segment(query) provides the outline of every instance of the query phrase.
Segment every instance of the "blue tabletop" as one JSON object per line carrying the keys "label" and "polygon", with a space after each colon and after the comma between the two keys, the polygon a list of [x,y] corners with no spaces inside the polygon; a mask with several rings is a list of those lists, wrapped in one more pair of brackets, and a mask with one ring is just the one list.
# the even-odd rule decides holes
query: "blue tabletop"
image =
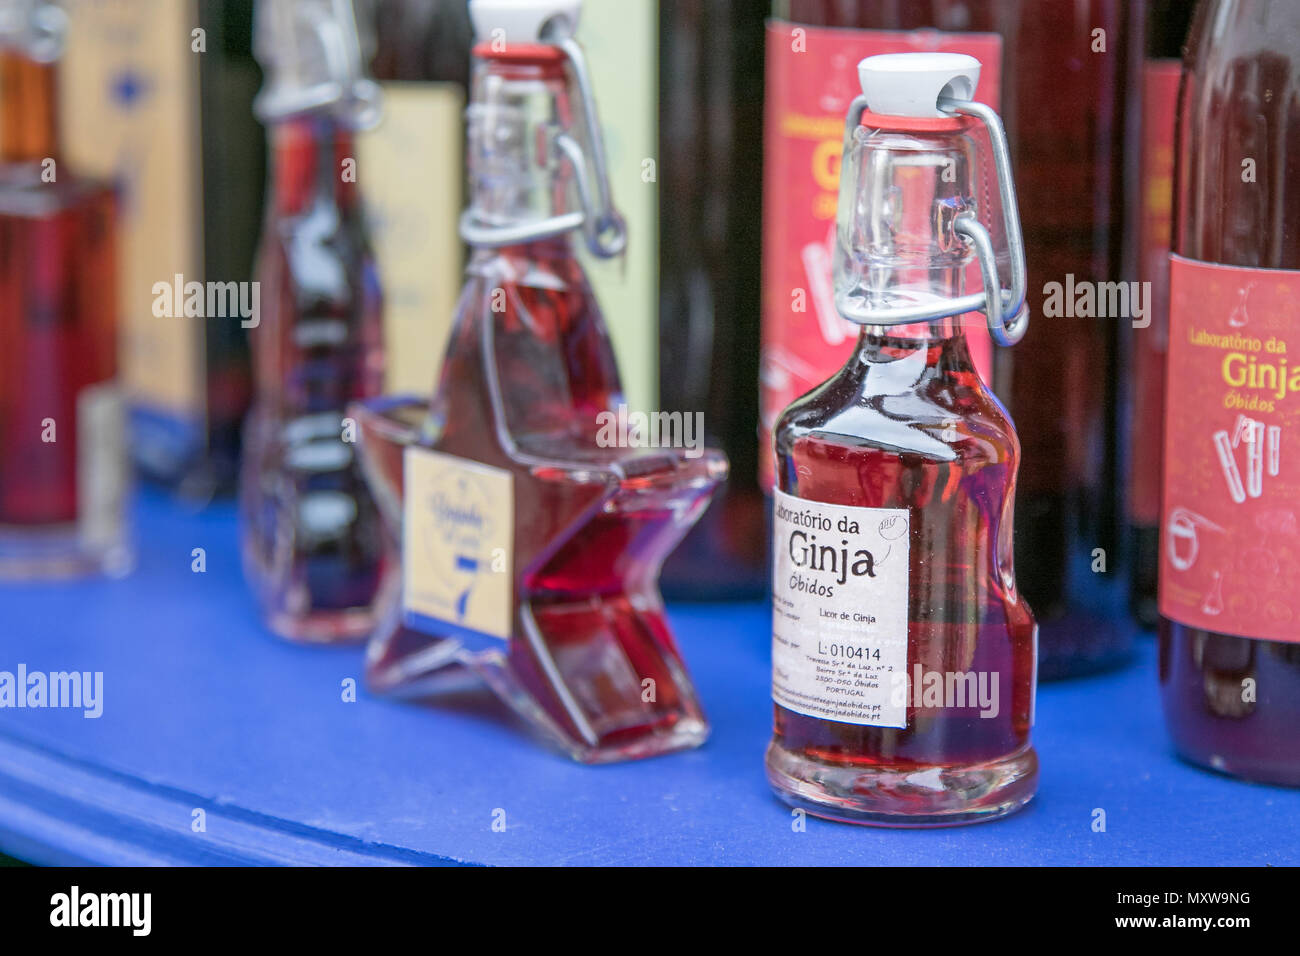
{"label": "blue tabletop", "polygon": [[[770,733],[767,606],[674,605],[671,616],[714,728],[710,741],[697,751],[623,765],[585,768],[540,747],[489,697],[472,694],[434,709],[373,698],[361,686],[362,650],[291,647],[264,632],[240,574],[233,507],[222,504],[192,515],[154,493],[138,504],[139,568],[126,580],[0,587],[0,671],[102,671],[103,716],[58,709],[0,709],[0,851],[38,863],[87,863],[874,864],[1300,864],[1300,792],[1236,782],[1183,765],[1173,757],[1161,723],[1151,638],[1143,638],[1135,665],[1116,674],[1040,688],[1035,739],[1042,765],[1040,793],[1026,809],[998,823],[932,831],[887,831],[808,820],[802,833],[765,784],[761,757]],[[206,549],[207,572],[191,571],[193,548]],[[1095,810],[1105,810],[1105,832],[1094,832]],[[343,700],[349,679],[358,684],[355,703]]]}

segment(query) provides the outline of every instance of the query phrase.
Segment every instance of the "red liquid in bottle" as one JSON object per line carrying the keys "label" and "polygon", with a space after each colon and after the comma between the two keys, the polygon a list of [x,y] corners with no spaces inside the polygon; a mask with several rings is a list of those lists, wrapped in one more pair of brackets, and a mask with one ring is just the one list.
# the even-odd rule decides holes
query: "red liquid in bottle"
{"label": "red liquid in bottle", "polygon": [[[908,580],[907,660],[910,679],[918,665],[924,673],[998,675],[1000,704],[996,716],[980,715],[979,708],[928,707],[912,682],[904,728],[863,726],[813,717],[775,705],[775,732],[769,755],[769,775],[786,774],[777,787],[798,794],[801,780],[814,779],[844,791],[844,808],[810,810],[820,815],[905,826],[933,825],[999,815],[1027,801],[1036,788],[1037,760],[1029,742],[1035,678],[1035,623],[1027,605],[1015,591],[1010,552],[1011,521],[1019,448],[1007,414],[978,378],[961,332],[936,332],[933,338],[917,340],[863,333],[856,354],[838,375],[790,407],[780,420],[776,436],[779,488],[802,499],[866,508],[904,508],[909,511],[912,560]],[[897,393],[879,366],[925,361],[914,388]],[[909,782],[917,772],[933,768],[960,797]],[[879,816],[856,812],[852,794],[869,784]],[[952,807],[970,800],[961,813]]]}
{"label": "red liquid in bottle", "polygon": [[257,396],[246,427],[241,493],[245,564],[272,631],[305,642],[364,638],[374,626],[373,608],[385,576],[384,538],[378,511],[361,475],[354,444],[344,437],[344,410],[349,402],[377,394],[381,385],[380,298],[376,274],[366,239],[357,183],[339,174],[344,162],[356,155],[351,134],[327,116],[280,121],[272,127],[273,179],[259,265],[262,311],[258,327],[251,330]]}
{"label": "red liquid in bottle", "polygon": [[[708,729],[666,619],[656,580],[664,559],[699,517],[726,470],[725,458],[712,450],[626,448],[601,426],[623,406],[622,388],[604,320],[565,232],[546,238],[498,245],[470,240],[475,247],[433,401],[383,400],[356,407],[368,477],[395,537],[404,535],[407,561],[415,548],[461,542],[465,553],[451,572],[463,579],[463,595],[452,612],[411,623],[402,606],[393,609],[369,648],[367,676],[372,688],[417,697],[457,684],[470,668],[541,735],[579,761],[602,762],[648,756],[700,744]],[[489,220],[526,230],[568,208],[571,168],[540,161],[531,150],[547,141],[533,128],[540,118],[566,126],[573,117],[563,54],[547,44],[498,50],[482,46],[471,116],[471,222]],[[408,485],[411,461],[435,460],[453,473],[507,482],[512,519],[501,541],[509,556],[508,614],[498,634],[468,621],[477,593],[488,586],[487,549],[469,535],[444,534],[459,514],[477,526],[493,526],[505,507],[451,494],[430,509],[434,492]]]}
{"label": "red liquid in bottle", "polygon": [[[1038,768],[1031,742],[1038,626],[1017,588],[1011,552],[1019,445],[1012,422],[975,367],[965,327],[989,327],[973,304],[1015,314],[1016,277],[1005,306],[997,292],[968,287],[970,268],[979,253],[963,237],[981,232],[989,250],[1003,244],[1013,277],[1024,274],[1011,193],[987,186],[997,162],[985,144],[1002,133],[994,117],[985,130],[970,116],[948,115],[890,97],[902,88],[973,91],[979,79],[977,59],[957,54],[871,57],[859,66],[864,102],[899,110],[899,117],[849,111],[836,222],[835,302],[838,315],[861,326],[856,349],[842,368],[782,412],[774,433],[777,485],[773,523],[773,737],[767,753],[768,782],[786,803],[832,819],[904,827],[940,826],[994,819],[1021,807],[1035,792]],[[1014,343],[1023,326],[1005,336]]]}
{"label": "red liquid in bottle", "polygon": [[[1230,277],[1249,293],[1251,281],[1296,283],[1300,260],[1300,147],[1300,7],[1290,2],[1215,0],[1201,5],[1191,29],[1180,101],[1173,252],[1187,259],[1258,270],[1252,273],[1234,272]],[[1179,754],[1196,763],[1253,780],[1300,786],[1300,644],[1292,640],[1263,640],[1183,623],[1169,618],[1165,590],[1180,583],[1167,564],[1161,566],[1160,682],[1167,723]],[[1273,577],[1285,573],[1288,521],[1281,511],[1260,526],[1228,527],[1239,553],[1224,573],[1246,573],[1243,588],[1226,588],[1219,577],[1204,606],[1227,622],[1240,614],[1252,592],[1265,600],[1271,588],[1287,597],[1295,587]],[[1173,393],[1194,371],[1178,366],[1171,350],[1169,402],[1166,406],[1165,549],[1170,549],[1170,508],[1189,503],[1184,495],[1170,496],[1172,470],[1197,460],[1199,449],[1169,445],[1171,421],[1179,412]],[[1196,307],[1180,315],[1174,287],[1170,318],[1172,351],[1191,328],[1217,319]],[[1220,324],[1266,338],[1272,316],[1254,307]],[[1202,526],[1204,538],[1195,560],[1205,561],[1218,534]],[[1216,465],[1210,463],[1208,494],[1224,494]],[[1275,565],[1244,549],[1255,542],[1272,549]],[[1295,498],[1273,492],[1270,506],[1289,510]],[[1207,404],[1194,411],[1199,416],[1232,416],[1222,408]],[[1280,434],[1283,450],[1295,432],[1285,425]],[[1256,176],[1244,175],[1243,160],[1256,163]],[[1262,494],[1271,494],[1273,477],[1266,471]],[[1185,550],[1178,553],[1180,564],[1196,566]],[[1271,329],[1283,339],[1295,328]],[[1282,411],[1296,398],[1280,398]],[[1216,364],[1209,378],[1216,381],[1221,371]]]}
{"label": "red liquid in bottle", "polygon": [[[1114,0],[789,0],[787,17],[792,23],[876,31],[915,31],[910,39],[899,35],[897,51],[927,48],[925,30],[999,34],[1002,52],[1000,105],[1012,152],[1027,254],[1029,306],[1034,316],[1022,348],[998,353],[992,384],[1013,414],[1025,457],[1019,481],[1015,547],[1023,573],[1020,585],[1042,626],[1039,671],[1043,679],[1081,675],[1113,666],[1126,659],[1133,634],[1122,617],[1120,434],[1122,430],[1117,374],[1121,326],[1130,319],[1042,315],[1048,283],[1101,283],[1123,279],[1123,154],[1129,45],[1140,34],[1139,5]],[[809,209],[764,211],[768,217],[809,216]],[[1106,573],[1093,573],[1097,547],[1106,553]],[[1094,51],[1096,29],[1105,32],[1106,52]]]}

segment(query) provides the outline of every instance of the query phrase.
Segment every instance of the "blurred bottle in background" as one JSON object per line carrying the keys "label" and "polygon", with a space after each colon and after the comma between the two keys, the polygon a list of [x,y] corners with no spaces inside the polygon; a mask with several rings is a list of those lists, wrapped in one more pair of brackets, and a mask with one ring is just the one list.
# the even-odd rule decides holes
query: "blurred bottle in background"
{"label": "blurred bottle in background", "polygon": [[428,395],[434,386],[461,283],[463,247],[456,230],[464,191],[464,107],[466,102],[472,32],[465,0],[361,0],[356,16],[371,27],[376,43],[370,69],[383,90],[384,114],[379,125],[358,135],[361,165],[366,169],[366,204],[384,296],[385,392]]}
{"label": "blurred bottle in background", "polygon": [[1140,171],[1138,223],[1137,230],[1139,280],[1151,285],[1151,325],[1133,330],[1132,387],[1133,415],[1130,437],[1128,496],[1127,503],[1131,553],[1130,603],[1134,615],[1144,627],[1154,627],[1158,621],[1157,590],[1159,539],[1160,478],[1166,353],[1168,348],[1168,261],[1172,212],[1175,122],[1183,45],[1195,5],[1187,0],[1146,0],[1146,55],[1142,68],[1141,86],[1132,99],[1141,108],[1141,140],[1137,155]]}
{"label": "blurred bottle in background", "polygon": [[118,386],[117,297],[115,197],[110,185],[78,177],[59,146],[58,61],[63,54],[67,20],[62,10],[43,0],[0,0],[0,459],[0,576],[35,577],[97,572],[126,573],[132,560],[127,542],[126,498],[128,484],[124,409]]}
{"label": "blurred bottle in background", "polygon": [[1160,681],[1165,715],[1175,746],[1182,757],[1209,768],[1262,782],[1300,786],[1300,555],[1296,509],[1300,495],[1295,418],[1300,378],[1293,369],[1300,338],[1300,129],[1300,6],[1289,0],[1211,0],[1200,5],[1190,31],[1178,115],[1173,238],[1169,292],[1169,329],[1159,584],[1160,624]]}
{"label": "blurred bottle in background", "polygon": [[382,317],[380,291],[362,208],[355,131],[378,119],[379,89],[363,75],[363,50],[350,0],[258,0],[255,48],[266,77],[254,107],[266,127],[271,156],[266,208],[257,269],[261,316],[251,331],[256,393],[246,426],[240,492],[244,562],[249,583],[260,598],[270,630],[289,639],[322,642],[363,638],[374,626],[374,604],[387,577],[383,533],[375,504],[363,482],[344,410],[348,402],[380,394],[382,383]]}
{"label": "blurred bottle in background", "polygon": [[[460,288],[464,249],[456,230],[464,199],[464,117],[472,32],[465,0],[358,0],[358,17],[373,28],[377,41],[371,67],[384,92],[384,117],[377,127],[358,136],[362,162],[371,173],[366,189],[378,261],[385,291],[386,391],[429,395],[436,383]],[[594,287],[604,303],[629,405],[645,410],[656,406],[658,370],[658,194],[657,105],[658,101],[657,0],[587,0],[577,38],[588,49],[588,67],[607,107],[606,152],[612,180],[621,185],[629,237],[628,252],[611,262],[580,254]]]}
{"label": "blurred bottle in background", "polygon": [[658,58],[659,106],[658,116],[659,316],[658,406],[665,411],[702,412],[707,444],[724,449],[732,465],[727,484],[699,524],[669,558],[662,576],[663,589],[670,597],[720,599],[762,596],[767,586],[766,504],[758,483],[758,418],[757,395],[761,276],[761,204],[757,186],[762,180],[763,63],[764,4],[751,0],[661,0]]}
{"label": "blurred bottle in background", "polygon": [[[833,313],[816,308],[829,287],[829,257],[806,239],[815,221],[828,236],[838,178],[839,122],[852,92],[835,74],[852,76],[842,62],[875,53],[944,49],[974,54],[999,81],[995,101],[1007,128],[1023,221],[1029,273],[1029,306],[1035,318],[1022,349],[1000,352],[992,372],[993,387],[1012,412],[1024,454],[1017,488],[1015,556],[1019,586],[1041,623],[1039,674],[1047,679],[1099,670],[1124,660],[1132,640],[1125,616],[1121,536],[1124,416],[1120,390],[1121,330],[1131,316],[1045,315],[1050,283],[1079,288],[1124,280],[1126,87],[1141,51],[1140,6],[1112,0],[863,0],[776,0],[779,40],[769,36],[767,152],[791,142],[812,142],[811,161],[823,191],[809,204],[784,203],[776,172],[769,171],[765,199],[765,261],[804,262],[805,279],[794,284],[770,266],[764,272],[763,422],[847,360],[852,345]],[[782,108],[774,76],[808,85],[820,99]],[[828,347],[808,352],[781,346],[819,337]]]}
{"label": "blurred bottle in background", "polygon": [[250,110],[260,76],[251,54],[252,0],[71,0],[68,71],[63,96],[71,159],[117,182],[122,199],[121,285],[123,378],[131,403],[132,455],[142,475],[177,488],[183,496],[200,501],[233,488],[237,468],[240,430],[251,392],[247,338],[238,316],[209,314],[207,303],[160,300],[161,283],[183,292],[194,282],[246,283],[251,277],[264,179],[264,140]]}
{"label": "blurred bottle in background", "polygon": [[[757,460],[756,401],[760,207],[752,193],[761,165],[761,151],[737,146],[759,141],[762,113],[761,4],[694,0],[587,0],[577,35],[588,51],[588,68],[601,91],[610,177],[618,186],[629,235],[627,253],[612,262],[579,253],[605,310],[630,409],[703,414],[708,444],[721,446],[738,465],[720,501],[669,560],[661,582],[670,597],[724,598],[760,595],[766,582],[764,511],[753,465]],[[468,70],[470,26],[462,0],[367,0],[358,8],[374,25],[378,44],[371,68],[385,91],[385,118],[359,139],[363,164],[373,175],[366,187],[385,296],[386,392],[428,394],[436,380],[459,288],[462,250],[455,228],[463,193],[463,107]]]}
{"label": "blurred bottle in background", "polygon": [[575,759],[588,763],[632,759],[699,745],[708,730],[673,638],[655,584],[663,559],[697,519],[726,472],[726,458],[716,451],[610,441],[607,421],[626,412],[625,394],[599,302],[573,249],[575,232],[595,260],[616,257],[630,240],[616,205],[596,104],[598,84],[572,34],[585,5],[569,0],[521,4],[507,0],[479,0],[471,5],[478,43],[471,109],[466,112],[472,189],[460,231],[473,250],[437,390],[430,401],[398,398],[354,405],[371,485],[403,547],[403,596],[367,648],[367,680],[374,691],[427,696],[460,684],[466,667],[475,672],[528,723]]}

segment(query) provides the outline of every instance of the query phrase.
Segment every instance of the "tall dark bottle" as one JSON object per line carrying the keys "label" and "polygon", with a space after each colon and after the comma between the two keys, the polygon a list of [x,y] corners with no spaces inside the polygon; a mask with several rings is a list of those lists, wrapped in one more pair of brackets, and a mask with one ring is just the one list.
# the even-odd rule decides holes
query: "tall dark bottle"
{"label": "tall dark bottle", "polygon": [[762,151],[750,146],[762,141],[764,5],[748,0],[661,0],[659,47],[659,408],[701,414],[708,444],[723,449],[732,463],[728,479],[714,504],[665,564],[662,587],[670,597],[722,599],[759,596],[767,587],[765,504],[758,478],[759,441],[756,384],[759,366],[761,206],[756,200],[755,184],[761,180]]}
{"label": "tall dark bottle", "polygon": [[[1023,450],[1017,498],[1015,550],[1022,590],[1041,624],[1039,674],[1044,678],[1076,675],[1109,667],[1125,659],[1133,636],[1125,615],[1121,539],[1123,410],[1119,377],[1121,332],[1133,315],[1100,315],[1091,291],[1126,278],[1124,146],[1131,70],[1140,51],[1140,5],[1119,0],[854,0],[780,0],[773,8],[785,21],[769,28],[765,167],[763,419],[768,428],[787,402],[815,385],[848,357],[852,340],[829,308],[828,225],[833,216],[838,134],[834,121],[851,95],[836,77],[836,64],[873,54],[932,50],[977,56],[986,67],[976,98],[1000,110],[1011,146],[1026,242],[1029,306],[1039,316],[1021,349],[992,356],[988,341],[970,340],[973,361],[1014,416]],[[810,197],[792,197],[803,171],[809,163],[821,190]],[[783,140],[786,159],[774,157]],[[799,100],[784,91],[799,88]]]}
{"label": "tall dark bottle", "polygon": [[1136,225],[1138,278],[1150,288],[1148,321],[1133,330],[1130,371],[1132,415],[1129,444],[1126,508],[1130,553],[1130,605],[1135,618],[1145,627],[1154,628],[1158,620],[1157,587],[1159,552],[1159,509],[1165,366],[1168,343],[1168,274],[1173,195],[1174,140],[1182,51],[1194,5],[1186,0],[1147,0],[1145,24],[1146,55],[1142,64],[1141,83],[1130,103],[1140,103],[1141,135],[1136,157],[1138,170]]}
{"label": "tall dark bottle", "polygon": [[1288,0],[1212,0],[1200,6],[1190,32],[1178,117],[1173,253],[1170,265],[1170,330],[1166,395],[1160,569],[1160,682],[1166,719],[1176,748],[1184,758],[1212,769],[1259,781],[1300,786],[1300,469],[1296,415],[1300,402],[1300,375],[1293,367],[1300,344],[1300,88],[1300,6]]}

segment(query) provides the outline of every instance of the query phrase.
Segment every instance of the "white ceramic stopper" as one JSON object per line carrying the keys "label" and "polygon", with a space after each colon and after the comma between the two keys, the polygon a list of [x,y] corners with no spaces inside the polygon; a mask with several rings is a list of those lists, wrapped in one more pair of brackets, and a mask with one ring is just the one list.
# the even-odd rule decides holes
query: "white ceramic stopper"
{"label": "white ceramic stopper", "polygon": [[958,100],[972,100],[978,83],[981,65],[977,59],[968,55],[952,53],[900,53],[873,56],[861,60],[858,65],[859,79],[870,110],[874,114],[926,118],[950,116],[937,108],[937,101],[941,95]]}
{"label": "white ceramic stopper", "polygon": [[541,42],[552,42],[572,36],[576,30],[581,9],[581,0],[470,0],[469,7],[476,38],[481,42],[501,41],[507,44],[533,44]]}

